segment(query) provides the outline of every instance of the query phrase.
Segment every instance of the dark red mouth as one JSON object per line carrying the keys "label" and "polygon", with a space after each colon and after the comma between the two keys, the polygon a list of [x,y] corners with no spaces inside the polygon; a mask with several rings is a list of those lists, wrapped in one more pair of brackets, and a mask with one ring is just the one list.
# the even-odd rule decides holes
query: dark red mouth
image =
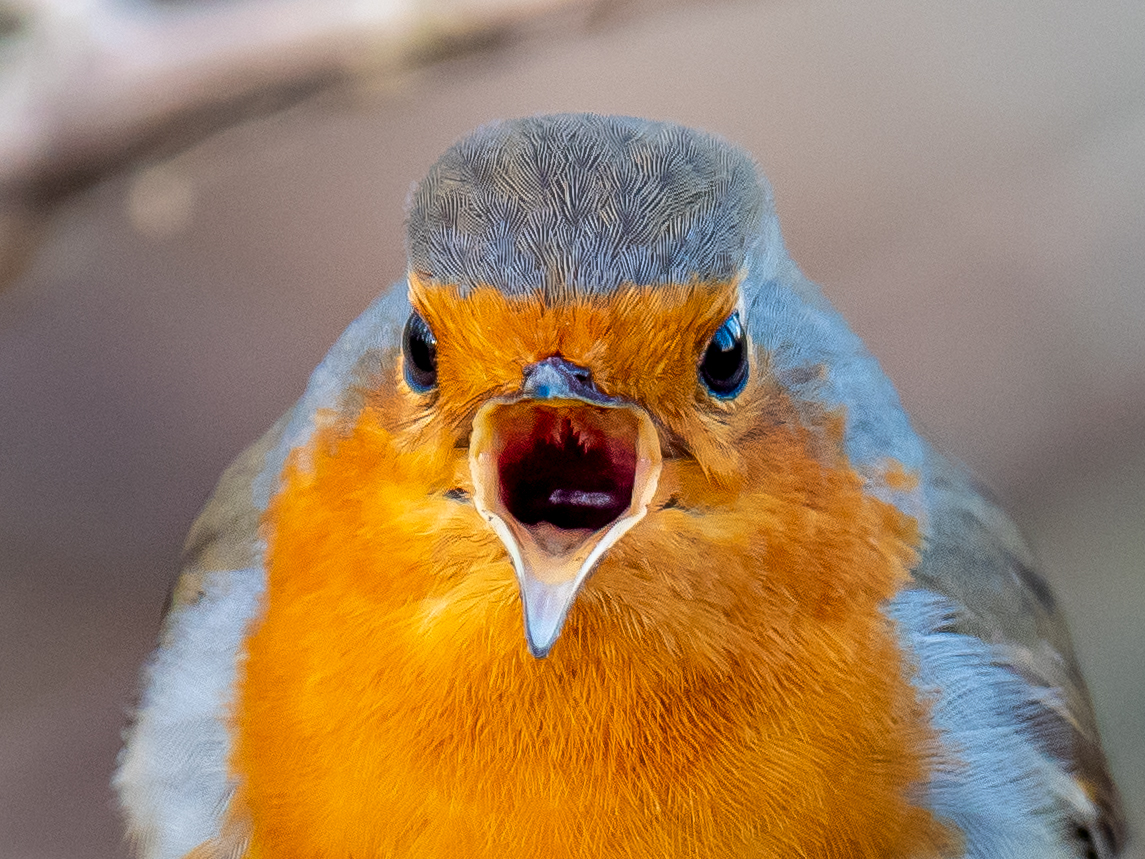
{"label": "dark red mouth", "polygon": [[565,530],[601,530],[625,513],[631,504],[637,462],[635,436],[631,419],[614,409],[585,406],[548,406],[521,404],[507,408],[500,425],[502,446],[497,460],[501,503],[518,522],[529,527],[544,522]]}

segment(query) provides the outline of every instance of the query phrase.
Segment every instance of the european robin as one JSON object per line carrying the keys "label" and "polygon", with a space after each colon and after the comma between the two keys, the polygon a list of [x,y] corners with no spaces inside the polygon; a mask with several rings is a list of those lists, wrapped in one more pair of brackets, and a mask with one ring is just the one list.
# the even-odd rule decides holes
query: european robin
{"label": "european robin", "polygon": [[936,452],[916,431],[880,366],[785,252],[767,184],[748,155],[718,138],[672,124],[597,115],[552,115],[488,124],[442,155],[409,202],[406,282],[382,295],[337,341],[295,406],[229,468],[189,534],[186,560],[115,779],[138,855],[152,859],[389,859],[393,857],[910,857],[1105,859],[1122,851],[1123,827],[1090,706],[1059,611],[1011,522],[962,467]]}

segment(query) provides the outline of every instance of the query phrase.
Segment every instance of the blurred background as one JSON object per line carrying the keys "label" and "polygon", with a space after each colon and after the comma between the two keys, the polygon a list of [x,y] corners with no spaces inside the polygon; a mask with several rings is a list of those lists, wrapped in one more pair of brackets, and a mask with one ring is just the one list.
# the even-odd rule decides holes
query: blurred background
{"label": "blurred background", "polygon": [[618,112],[677,120],[718,132],[753,151],[772,179],[789,249],[880,357],[922,427],[994,486],[1030,537],[1069,615],[1110,757],[1135,828],[1145,833],[1145,129],[1145,5],[1136,0],[884,0],[753,2],[529,0],[0,0],[0,856],[16,859],[116,859],[126,856],[108,782],[141,665],[152,647],[185,532],[224,466],[289,406],[336,335],[376,294],[403,275],[403,206],[409,189],[446,145],[488,119],[555,110]]}

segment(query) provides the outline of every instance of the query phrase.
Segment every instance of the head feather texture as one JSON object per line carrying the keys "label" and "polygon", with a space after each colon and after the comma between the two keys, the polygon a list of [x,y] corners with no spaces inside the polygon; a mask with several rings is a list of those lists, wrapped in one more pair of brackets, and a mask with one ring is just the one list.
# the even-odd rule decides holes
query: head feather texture
{"label": "head feather texture", "polygon": [[408,216],[410,270],[423,282],[457,286],[464,292],[479,286],[492,286],[509,295],[538,291],[548,296],[609,293],[626,284],[648,285],[731,280],[739,273],[771,210],[770,194],[749,155],[716,137],[669,123],[585,114],[560,114],[498,122],[482,127],[455,145],[440,159],[414,193]]}

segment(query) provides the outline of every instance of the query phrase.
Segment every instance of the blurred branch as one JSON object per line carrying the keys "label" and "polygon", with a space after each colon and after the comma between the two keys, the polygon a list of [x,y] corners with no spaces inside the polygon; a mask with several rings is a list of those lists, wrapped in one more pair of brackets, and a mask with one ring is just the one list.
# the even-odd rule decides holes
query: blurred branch
{"label": "blurred branch", "polygon": [[353,73],[395,71],[513,30],[555,11],[591,7],[593,0],[165,0],[0,0],[0,201],[37,204],[48,201],[107,170],[160,147],[179,148],[252,112],[280,106]]}

